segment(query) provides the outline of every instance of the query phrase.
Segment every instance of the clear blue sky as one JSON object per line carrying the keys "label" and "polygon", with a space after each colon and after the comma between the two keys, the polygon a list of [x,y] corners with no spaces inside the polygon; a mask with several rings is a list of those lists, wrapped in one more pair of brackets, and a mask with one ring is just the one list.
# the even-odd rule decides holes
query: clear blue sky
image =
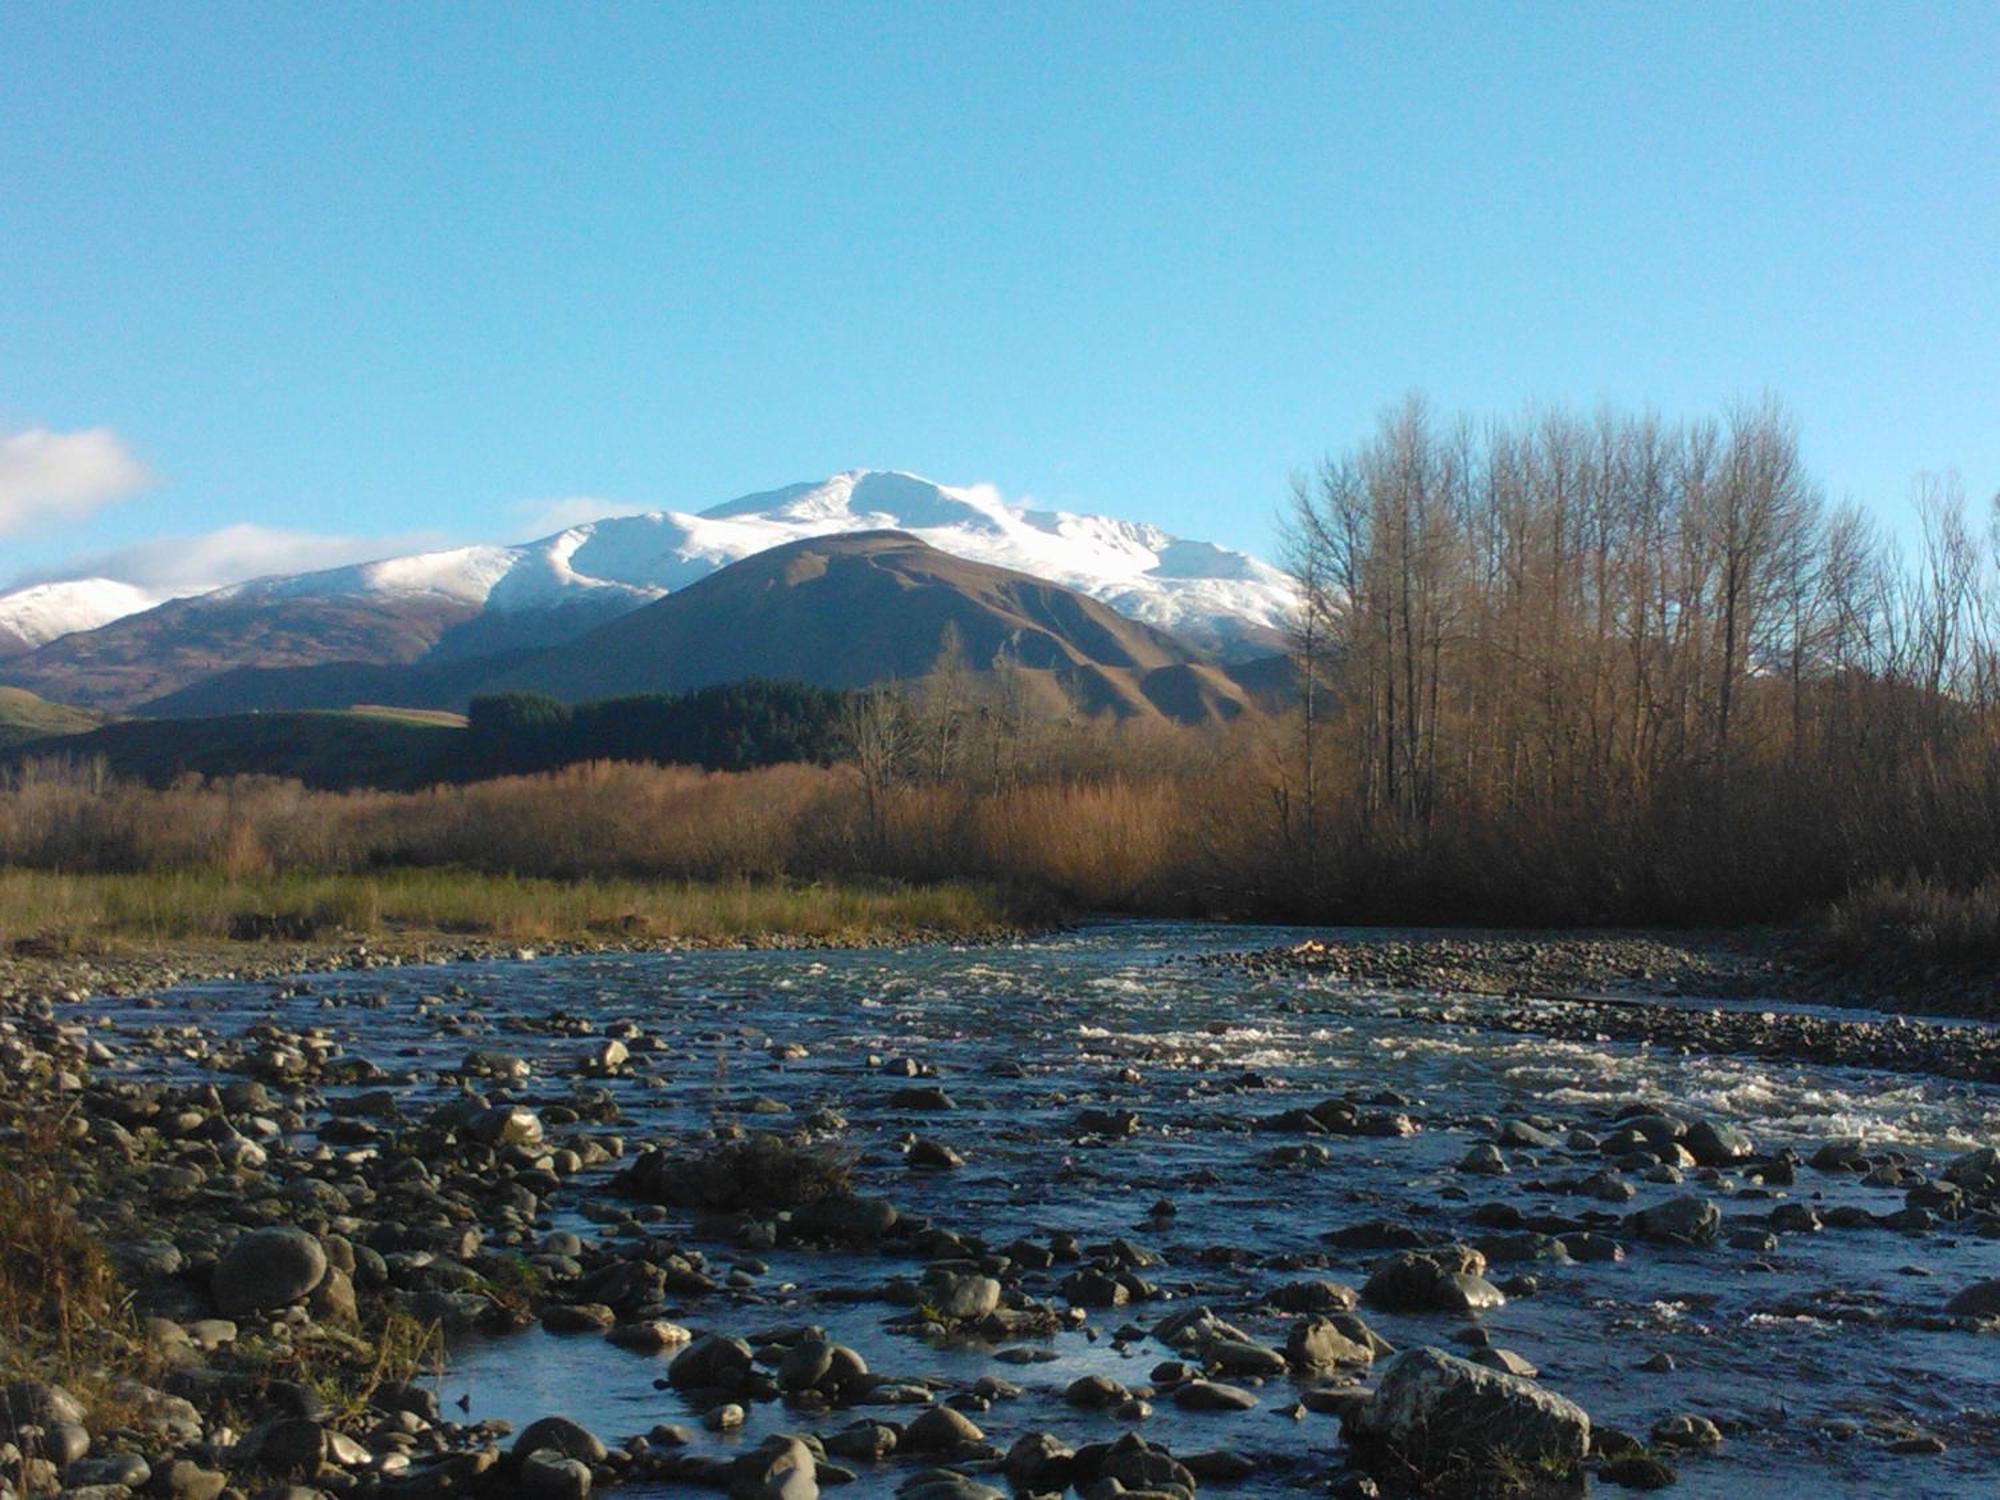
{"label": "clear blue sky", "polygon": [[685,508],[851,466],[896,466],[1268,551],[1288,473],[1365,432],[1378,408],[1419,387],[1445,408],[1507,414],[1531,399],[1700,413],[1769,388],[1792,405],[1827,489],[1893,509],[1916,469],[1958,466],[1977,501],[2000,489],[2000,5],[1320,5],[46,5],[0,6],[0,431],[106,429],[157,478],[136,497],[0,535],[0,579],[81,553],[244,522],[327,534],[517,539],[530,501],[580,495]]}

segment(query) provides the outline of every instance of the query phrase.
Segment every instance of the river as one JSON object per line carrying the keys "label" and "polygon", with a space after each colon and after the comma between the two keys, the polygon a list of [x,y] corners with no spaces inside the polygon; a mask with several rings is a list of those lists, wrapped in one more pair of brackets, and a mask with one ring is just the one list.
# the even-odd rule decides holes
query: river
{"label": "river", "polygon": [[[1498,1121],[1532,1115],[1601,1132],[1630,1103],[1741,1126],[1764,1152],[1854,1135],[1925,1168],[2000,1138],[2000,1090],[1971,1083],[1482,1031],[1473,1000],[1461,1025],[1412,1024],[1398,995],[1192,962],[1201,955],[1272,945],[1305,934],[1180,923],[1117,922],[999,947],[602,956],[321,975],[298,985],[207,983],[178,993],[203,1025],[227,1036],[263,1019],[325,1030],[423,1099],[455,1094],[448,1072],[473,1048],[505,1048],[535,1069],[518,1093],[530,1105],[564,1099],[582,1033],[627,1019],[661,1042],[610,1088],[629,1142],[686,1136],[721,1118],[779,1130],[834,1109],[864,1190],[991,1246],[1065,1230],[1087,1244],[1123,1236],[1165,1258],[1149,1275],[1173,1300],[1105,1311],[1043,1343],[1039,1363],[997,1363],[988,1348],[931,1344],[883,1327],[901,1309],[852,1298],[922,1266],[879,1254],[759,1250],[740,1288],[668,1310],[693,1330],[748,1334],[777,1324],[819,1323],[879,1369],[966,1386],[996,1374],[1024,1388],[974,1416],[998,1445],[1043,1427],[1077,1443],[1115,1436],[1126,1423],[1065,1405],[1060,1394],[1079,1374],[1104,1373],[1135,1387],[1172,1351],[1149,1339],[1120,1344],[1113,1332],[1199,1303],[1280,1347],[1287,1319],[1258,1307],[1269,1287],[1313,1275],[1361,1286],[1379,1252],[1329,1248],[1323,1234],[1370,1219],[1407,1219],[1475,1240],[1479,1204],[1572,1215],[1605,1206],[1541,1190],[1536,1182],[1598,1165],[1511,1152],[1508,1176],[1470,1176],[1454,1166]],[[1951,1232],[1912,1235],[1875,1227],[1782,1235],[1775,1253],[1628,1244],[1622,1262],[1495,1266],[1492,1277],[1532,1272],[1540,1289],[1481,1317],[1479,1327],[1600,1421],[1643,1436],[1657,1419],[1692,1411],[1725,1424],[1722,1447],[1678,1461],[1682,1497],[2000,1495],[2000,1338],[1910,1325],[1968,1282],[2000,1276],[2000,1241]],[[537,1329],[457,1346],[441,1390],[475,1419],[569,1415],[612,1440],[695,1415],[655,1383],[665,1363]],[[1289,1495],[1340,1464],[1337,1421],[1295,1408],[1297,1393],[1283,1377],[1258,1388],[1258,1408],[1241,1414],[1185,1413],[1163,1398],[1141,1430],[1180,1453],[1223,1447],[1257,1461],[1256,1475],[1216,1493]],[[1277,1166],[1270,1153],[1300,1139],[1250,1129],[1257,1117],[1338,1094],[1378,1097],[1422,1125],[1407,1138],[1325,1137],[1323,1164]],[[1790,1200],[1893,1212],[1902,1192],[1800,1167]],[[883,1059],[931,1066],[956,1107],[937,1113],[890,1107]],[[1726,1170],[1690,1185],[1722,1206],[1726,1230],[1763,1225],[1774,1199]],[[616,1206],[599,1171],[567,1187],[548,1226],[594,1235]],[[1363,1310],[1370,1325],[1397,1346],[1427,1342],[1463,1352],[1463,1320]],[[754,1407],[741,1433],[696,1439],[720,1454],[811,1423],[774,1402]],[[1071,1126],[1084,1107],[1137,1110],[1139,1134],[1080,1144]],[[909,1171],[898,1147],[911,1131],[945,1142],[967,1159],[953,1172]],[[1943,1454],[1893,1454],[1888,1439],[1917,1429],[1947,1440]],[[911,1469],[888,1464],[842,1492],[887,1495]],[[157,1026],[159,1011],[99,1002],[121,1027]],[[1690,1188],[1643,1183],[1626,1213]],[[1033,1295],[1052,1299],[1060,1267],[1024,1278]],[[909,1413],[866,1408],[819,1421],[824,1431],[862,1414],[904,1419]],[[1664,1353],[1673,1370],[1639,1368]]]}

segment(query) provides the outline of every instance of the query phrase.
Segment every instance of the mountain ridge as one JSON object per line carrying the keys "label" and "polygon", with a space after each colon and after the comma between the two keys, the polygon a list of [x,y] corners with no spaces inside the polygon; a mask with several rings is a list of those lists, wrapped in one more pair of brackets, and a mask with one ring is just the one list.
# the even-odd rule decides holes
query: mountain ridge
{"label": "mountain ridge", "polygon": [[[475,545],[236,584],[49,638],[0,661],[0,680],[94,707],[130,709],[232,670],[453,659],[562,644],[759,552],[809,537],[889,529],[906,531],[947,553],[1023,572],[1083,592],[1126,616],[1172,631],[1214,658],[1244,660],[1276,649],[1292,590],[1283,573],[1246,553],[1174,536],[1145,523],[1037,509],[1009,502],[987,487],[948,487],[899,471],[853,470],[830,478],[737,498],[693,514],[669,510],[601,518],[517,546]],[[0,597],[0,632],[6,625],[15,593]]]}

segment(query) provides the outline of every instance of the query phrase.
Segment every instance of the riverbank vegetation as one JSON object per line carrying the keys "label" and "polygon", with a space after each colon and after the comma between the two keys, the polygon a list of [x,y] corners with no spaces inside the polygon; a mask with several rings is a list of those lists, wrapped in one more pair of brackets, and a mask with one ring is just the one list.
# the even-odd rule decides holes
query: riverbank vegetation
{"label": "riverbank vegetation", "polygon": [[1821,497],[1782,410],[1764,403],[1679,427],[1645,417],[1548,413],[1489,427],[1440,420],[1415,400],[1387,414],[1374,436],[1299,481],[1289,527],[1289,559],[1305,600],[1292,643],[1299,707],[1198,730],[1037,712],[1004,670],[972,673],[948,649],[922,682],[841,695],[769,684],[715,700],[730,744],[798,743],[783,765],[746,753],[726,772],[659,764],[693,745],[717,759],[696,699],[567,709],[529,698],[482,702],[473,718],[494,765],[533,771],[399,792],[312,790],[288,779],[187,777],[149,791],[84,760],[20,764],[0,787],[0,862],[17,871],[0,920],[11,935],[53,925],[224,930],[245,904],[361,932],[404,921],[526,937],[615,926],[719,934],[767,920],[856,932],[930,900],[939,925],[982,921],[1023,898],[928,887],[1038,892],[1072,909],[1329,921],[1514,925],[1728,925],[1820,919],[1829,942],[1955,963],[2000,951],[2000,570],[1995,537],[1949,478],[1919,482],[1913,546],[1900,548],[1862,511]]}

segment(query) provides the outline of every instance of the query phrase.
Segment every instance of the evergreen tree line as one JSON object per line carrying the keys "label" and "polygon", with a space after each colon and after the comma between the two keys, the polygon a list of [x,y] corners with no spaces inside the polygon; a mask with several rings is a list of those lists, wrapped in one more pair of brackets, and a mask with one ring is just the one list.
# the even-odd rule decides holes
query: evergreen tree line
{"label": "evergreen tree line", "polygon": [[572,705],[540,694],[510,693],[476,698],[469,707],[464,757],[467,774],[476,777],[529,774],[592,761],[689,765],[711,770],[738,771],[789,763],[829,765],[844,753],[849,694],[801,683],[746,680],[674,694],[653,694]]}

